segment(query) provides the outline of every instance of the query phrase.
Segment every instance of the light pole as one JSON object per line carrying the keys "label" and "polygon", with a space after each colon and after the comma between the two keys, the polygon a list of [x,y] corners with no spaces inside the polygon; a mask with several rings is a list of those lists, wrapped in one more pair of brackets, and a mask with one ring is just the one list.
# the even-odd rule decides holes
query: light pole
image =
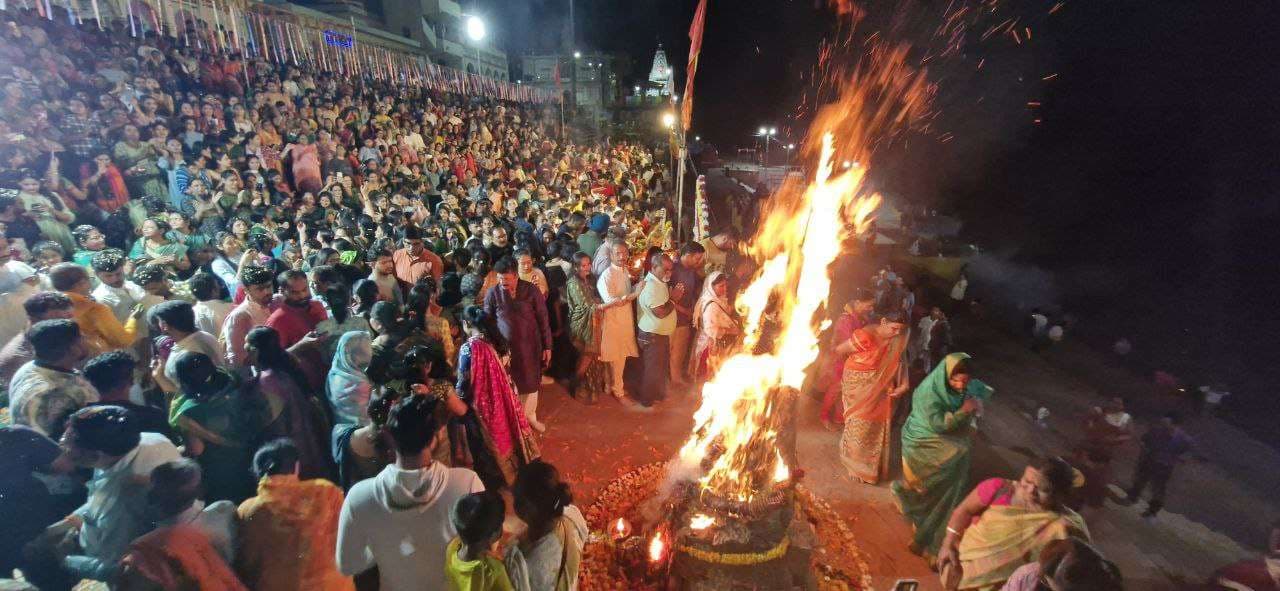
{"label": "light pole", "polygon": [[577,97],[578,63],[582,56],[581,52],[576,49],[573,53],[573,60],[571,66],[571,103],[574,110],[575,120],[578,106]]}
{"label": "light pole", "polygon": [[757,135],[763,138],[764,142],[763,167],[768,167],[768,158],[770,142],[771,140],[777,133],[776,127],[770,127],[762,126],[758,129],[758,133]]}

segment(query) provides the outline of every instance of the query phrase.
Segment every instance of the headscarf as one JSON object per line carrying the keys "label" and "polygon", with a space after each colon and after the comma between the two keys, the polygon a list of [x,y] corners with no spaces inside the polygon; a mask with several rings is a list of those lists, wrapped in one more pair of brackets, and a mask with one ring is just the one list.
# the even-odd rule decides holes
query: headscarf
{"label": "headscarf", "polygon": [[372,386],[365,372],[372,358],[371,337],[367,331],[350,331],[341,336],[335,353],[333,364],[327,376],[326,387],[328,397],[334,407],[336,420],[341,423],[368,424],[369,420],[365,412],[371,395]]}
{"label": "headscarf", "polygon": [[967,353],[957,352],[947,355],[925,378],[917,387],[913,394],[913,411],[904,427],[904,436],[920,438],[929,438],[938,434],[924,414],[917,409],[931,408],[944,413],[953,413],[959,410],[965,399],[969,397],[977,398],[985,403],[990,399],[994,391],[990,386],[975,378],[970,379],[964,392],[958,392],[949,386],[949,378],[961,361],[971,358]]}
{"label": "headscarf", "polygon": [[727,297],[720,297],[716,295],[714,288],[716,281],[725,275],[722,271],[714,271],[704,280],[702,291],[699,298],[696,302],[693,310],[692,319],[693,326],[697,329],[702,329],[702,318],[705,308],[712,303],[716,303],[721,306],[726,315],[730,315],[731,307]]}

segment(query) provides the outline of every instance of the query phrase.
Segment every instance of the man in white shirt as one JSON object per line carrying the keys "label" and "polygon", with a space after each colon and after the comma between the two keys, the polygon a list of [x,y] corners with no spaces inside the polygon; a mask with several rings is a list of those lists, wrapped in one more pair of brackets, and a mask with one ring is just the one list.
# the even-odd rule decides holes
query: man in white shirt
{"label": "man in white shirt", "polygon": [[[52,552],[60,559],[60,569],[79,577],[108,582],[118,573],[118,565],[132,541],[151,530],[153,525],[148,506],[148,491],[151,472],[159,465],[181,459],[178,449],[164,436],[153,433],[141,433],[129,410],[108,405],[83,408],[70,417],[62,442],[68,458],[78,466],[93,469],[86,503],[64,520],[50,527],[32,546],[40,548],[59,547]],[[56,543],[69,533],[78,533],[79,548],[69,554]]]}
{"label": "man in white shirt", "polygon": [[638,340],[643,369],[641,386],[636,398],[643,406],[649,406],[666,398],[668,382],[670,375],[670,339],[676,328],[677,318],[674,302],[684,297],[684,284],[679,284],[673,289],[669,289],[667,284],[672,274],[673,262],[669,255],[657,252],[650,260],[651,270],[646,277],[637,302],[638,312]]}
{"label": "man in white shirt", "polygon": [[457,533],[449,516],[457,499],[485,489],[475,472],[465,468],[449,468],[432,459],[432,452],[440,441],[443,424],[439,419],[438,406],[443,403],[433,397],[411,396],[400,401],[391,410],[387,428],[396,454],[396,462],[384,468],[378,475],[355,484],[348,493],[339,517],[336,559],[338,570],[345,575],[356,575],[377,566],[381,591],[416,591],[424,589],[446,589],[445,550]]}
{"label": "man in white shirt", "polygon": [[97,301],[109,307],[121,324],[127,322],[135,306],[141,303],[147,295],[144,289],[133,282],[126,280],[123,269],[126,258],[120,249],[109,248],[95,253],[91,260],[91,265],[100,284],[91,292],[91,296]]}
{"label": "man in white shirt", "polygon": [[[194,275],[189,282],[192,294],[198,302],[193,306],[196,328],[213,336],[220,340],[225,319],[234,307],[232,303],[220,298],[221,293],[218,284],[221,280],[209,273],[199,272]],[[216,358],[221,359],[224,355],[218,354]]]}
{"label": "man in white shirt", "polygon": [[191,304],[181,300],[169,300],[161,303],[150,309],[149,313],[162,333],[175,341],[163,368],[163,375],[153,376],[166,392],[178,392],[178,382],[177,361],[183,352],[203,353],[221,367],[226,367],[226,362],[217,339],[208,333],[198,330],[195,325],[195,315]]}

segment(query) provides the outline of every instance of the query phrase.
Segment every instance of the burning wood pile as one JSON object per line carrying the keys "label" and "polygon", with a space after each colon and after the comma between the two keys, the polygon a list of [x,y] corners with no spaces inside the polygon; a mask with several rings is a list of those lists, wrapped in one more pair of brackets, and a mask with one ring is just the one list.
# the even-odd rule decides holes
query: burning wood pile
{"label": "burning wood pile", "polygon": [[812,497],[799,483],[792,422],[795,396],[817,354],[831,287],[830,266],[840,254],[843,239],[866,230],[881,198],[865,189],[866,169],[860,164],[835,171],[836,158],[869,163],[876,143],[924,116],[931,92],[921,71],[908,65],[906,47],[876,47],[840,89],[840,98],[819,110],[804,150],[817,156],[813,183],[790,182],[773,196],[747,252],[759,265],[757,275],[735,296],[744,339],[703,387],[692,434],[671,462],[641,467],[612,482],[586,514],[601,543],[589,544],[584,559],[583,587],[589,589],[767,590],[868,588],[868,574],[846,525],[826,504]]}

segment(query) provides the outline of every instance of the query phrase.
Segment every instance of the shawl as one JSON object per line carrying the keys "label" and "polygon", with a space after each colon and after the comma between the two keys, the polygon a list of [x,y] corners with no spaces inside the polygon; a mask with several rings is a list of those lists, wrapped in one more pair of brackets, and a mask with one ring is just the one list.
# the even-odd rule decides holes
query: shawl
{"label": "shawl", "polygon": [[474,337],[469,340],[471,363],[472,402],[478,414],[488,429],[500,458],[508,457],[512,453],[515,440],[531,430],[510,379],[496,352],[490,344],[479,337]]}
{"label": "shawl", "polygon": [[372,386],[365,370],[372,358],[371,340],[369,333],[361,331],[350,331],[342,335],[338,343],[332,366],[327,376],[326,385],[327,396],[333,405],[339,422],[362,424],[369,423],[364,411],[370,399]]}
{"label": "shawl", "polygon": [[[948,429],[939,428],[931,418],[943,418],[955,415],[967,397],[977,398],[985,403],[990,399],[994,391],[991,387],[977,379],[971,379],[964,392],[957,392],[950,387],[948,382],[954,368],[963,360],[970,358],[969,354],[957,352],[947,355],[925,378],[914,391],[912,400],[913,410],[902,430],[904,438],[923,440],[943,435]],[[954,421],[942,421],[954,425]]]}
{"label": "shawl", "polygon": [[[114,164],[109,166],[95,187],[91,187],[90,191],[96,205],[105,210],[112,212],[128,203],[129,197],[128,189],[122,174]],[[87,180],[92,177],[96,170],[96,164],[85,163],[81,165],[80,172],[82,180]]]}
{"label": "shawl", "polygon": [[727,297],[720,297],[715,294],[714,285],[717,279],[725,274],[721,271],[714,271],[708,275],[703,284],[702,291],[694,306],[692,313],[692,324],[697,329],[703,329],[703,314],[707,307],[713,303],[719,306],[723,314],[732,319],[732,308]]}
{"label": "shawl", "polygon": [[248,591],[217,552],[206,536],[193,527],[182,525],[157,530],[135,540],[122,562],[164,591]]}
{"label": "shawl", "polygon": [[907,380],[907,365],[903,363],[903,352],[909,339],[906,334],[900,334],[886,341],[881,341],[873,336],[872,329],[862,328],[854,330],[850,339],[854,345],[854,351],[847,357],[843,371],[874,372],[874,377],[868,385],[859,387],[858,393],[855,397],[857,403],[851,404],[846,397],[845,418],[856,417],[867,419],[881,416],[885,412],[892,414],[891,406],[887,412],[883,406],[888,400],[888,396],[882,396],[895,383],[901,384]]}
{"label": "shawl", "polygon": [[1065,507],[1058,511],[1010,506],[992,506],[987,508],[977,522],[966,530],[958,548],[963,571],[959,589],[982,589],[1002,585],[1018,567],[1036,560],[1041,550],[1052,541],[1078,536],[1088,540],[1089,536],[1084,520],[1075,512]]}

